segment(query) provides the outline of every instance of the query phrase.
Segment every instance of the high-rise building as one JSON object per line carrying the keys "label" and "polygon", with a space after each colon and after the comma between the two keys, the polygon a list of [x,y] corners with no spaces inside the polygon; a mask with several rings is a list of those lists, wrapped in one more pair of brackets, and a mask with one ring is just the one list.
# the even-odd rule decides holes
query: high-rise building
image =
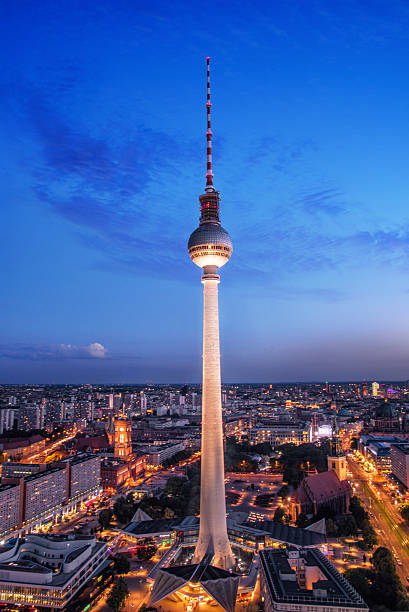
{"label": "high-rise building", "polygon": [[141,392],[140,395],[140,414],[142,415],[146,415],[147,413],[147,398],[144,393],[145,392]]}
{"label": "high-rise building", "polygon": [[4,408],[0,410],[0,434],[2,434],[6,431],[13,429],[14,419],[15,413],[16,411],[10,408]]}
{"label": "high-rise building", "polygon": [[227,533],[225,496],[221,389],[219,328],[218,305],[218,286],[220,279],[218,271],[230,258],[233,249],[230,235],[222,228],[219,218],[219,207],[220,197],[213,184],[212,159],[212,144],[209,58],[207,58],[207,133],[207,168],[205,193],[199,197],[201,212],[199,227],[191,234],[188,244],[189,255],[194,263],[203,269],[202,281],[204,289],[203,332],[202,430],[201,486],[200,503],[200,523],[199,536],[194,555],[194,561],[200,563],[207,553],[213,554],[213,565],[225,569],[233,568],[234,561]]}
{"label": "high-rise building", "polygon": [[372,395],[373,397],[377,397],[378,396],[379,388],[379,384],[376,382],[372,382]]}
{"label": "high-rise building", "polygon": [[42,429],[44,425],[45,409],[44,403],[40,405],[25,405],[21,407],[18,413],[18,426],[20,430],[29,431],[35,429]]}

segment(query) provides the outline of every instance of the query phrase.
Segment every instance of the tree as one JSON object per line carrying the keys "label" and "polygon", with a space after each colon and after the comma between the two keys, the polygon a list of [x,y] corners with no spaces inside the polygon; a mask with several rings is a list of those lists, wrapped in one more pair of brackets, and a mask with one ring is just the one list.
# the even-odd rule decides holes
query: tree
{"label": "tree", "polygon": [[150,560],[155,554],[157,550],[157,549],[154,545],[150,544],[150,545],[141,546],[141,547],[137,549],[137,555],[138,559],[143,560]]}
{"label": "tree", "polygon": [[278,492],[277,495],[283,499],[284,499],[290,495],[290,489],[287,485],[283,485]]}
{"label": "tree", "polygon": [[370,550],[378,543],[378,539],[376,533],[373,528],[368,519],[366,519],[361,526],[363,534],[363,542],[361,548],[365,549]]}
{"label": "tree", "polygon": [[283,508],[281,507],[277,507],[274,514],[273,521],[280,523],[288,523],[291,519],[290,515],[286,514]]}
{"label": "tree", "polygon": [[336,537],[338,534],[338,529],[336,524],[333,519],[329,518],[327,519],[326,520],[326,531],[328,536],[331,537]]}
{"label": "tree", "polygon": [[353,515],[348,514],[343,516],[336,520],[337,528],[338,534],[337,532],[338,537],[345,537],[351,535],[355,536],[357,533],[357,526],[356,521]]}
{"label": "tree", "polygon": [[324,443],[319,446],[311,443],[305,443],[298,446],[290,442],[279,447],[278,451],[280,454],[278,461],[281,466],[283,474],[283,480],[295,488],[297,487],[306,474],[311,468],[315,468],[318,472],[327,471],[327,458],[329,451],[329,444]]}
{"label": "tree", "polygon": [[310,522],[306,514],[302,513],[300,513],[296,520],[296,525],[301,528],[303,528],[307,527],[310,523]]}
{"label": "tree", "polygon": [[350,501],[349,509],[353,516],[355,520],[358,527],[361,528],[364,521],[368,519],[368,514],[363,507],[362,503],[358,496],[353,496]]}
{"label": "tree", "polygon": [[113,557],[114,565],[114,569],[117,574],[126,574],[129,572],[130,568],[130,563],[128,559],[125,555],[122,554],[118,554]]}
{"label": "tree", "polygon": [[251,447],[251,450],[255,453],[262,455],[270,455],[272,452],[272,447],[270,443],[268,442],[261,442]]}
{"label": "tree", "polygon": [[364,569],[360,568],[347,570],[344,574],[346,578],[355,588],[370,608],[392,610],[407,610],[409,603],[405,589],[400,580],[396,572],[396,567],[391,554],[389,550],[383,547],[379,547],[374,553],[371,559],[372,565],[371,569]]}
{"label": "tree", "polygon": [[392,554],[388,548],[384,547],[378,547],[371,558],[371,562],[377,572],[391,573],[390,574],[396,573],[396,568],[394,560]]}
{"label": "tree", "polygon": [[135,511],[135,507],[132,503],[128,503],[125,497],[121,497],[115,501],[113,510],[116,517],[119,522],[123,524],[127,523],[131,520],[133,515]]}
{"label": "tree", "polygon": [[108,605],[116,612],[124,607],[125,601],[129,593],[127,585],[124,579],[121,576],[116,582],[112,588],[109,596],[107,600]]}
{"label": "tree", "polygon": [[99,514],[98,518],[100,525],[102,529],[107,529],[109,526],[112,519],[113,514],[111,509],[103,509]]}
{"label": "tree", "polygon": [[402,506],[400,510],[401,515],[404,520],[408,523],[409,523],[409,504],[405,504],[407,505]]}

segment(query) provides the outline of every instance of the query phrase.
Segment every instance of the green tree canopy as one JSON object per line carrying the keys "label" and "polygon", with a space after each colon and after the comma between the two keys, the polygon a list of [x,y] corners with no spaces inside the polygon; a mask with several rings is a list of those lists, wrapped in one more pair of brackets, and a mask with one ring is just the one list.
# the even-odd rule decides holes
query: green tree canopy
{"label": "green tree canopy", "polygon": [[358,592],[371,609],[378,610],[407,610],[409,605],[406,591],[399,578],[396,572],[396,567],[392,555],[389,550],[383,547],[379,547],[374,553],[371,559],[372,568],[368,569],[364,569],[360,568],[347,570],[344,574],[347,579]]}
{"label": "green tree canopy", "polygon": [[108,605],[116,612],[124,607],[126,599],[129,593],[128,587],[125,580],[120,576],[112,588],[110,594],[107,599]]}
{"label": "green tree canopy", "polygon": [[118,554],[113,557],[114,565],[114,569],[117,574],[126,574],[129,572],[130,568],[130,563],[127,557],[123,554]]}
{"label": "green tree canopy", "polygon": [[400,510],[401,515],[404,520],[408,523],[409,523],[409,504],[405,504],[407,505],[402,506]]}
{"label": "green tree canopy", "polygon": [[111,509],[104,509],[99,513],[98,520],[100,525],[102,529],[107,529],[109,526],[112,519],[113,514]]}

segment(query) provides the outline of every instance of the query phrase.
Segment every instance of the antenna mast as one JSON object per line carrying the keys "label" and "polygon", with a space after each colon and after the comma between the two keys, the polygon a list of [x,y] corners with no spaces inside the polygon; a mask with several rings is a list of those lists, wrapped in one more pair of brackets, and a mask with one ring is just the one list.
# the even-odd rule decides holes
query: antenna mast
{"label": "antenna mast", "polygon": [[211,58],[207,57],[207,100],[206,104],[207,114],[207,130],[206,134],[207,144],[207,166],[206,181],[206,185],[205,192],[214,191],[213,181],[212,162],[212,142],[211,119],[211,107],[212,105],[210,99],[210,59]]}

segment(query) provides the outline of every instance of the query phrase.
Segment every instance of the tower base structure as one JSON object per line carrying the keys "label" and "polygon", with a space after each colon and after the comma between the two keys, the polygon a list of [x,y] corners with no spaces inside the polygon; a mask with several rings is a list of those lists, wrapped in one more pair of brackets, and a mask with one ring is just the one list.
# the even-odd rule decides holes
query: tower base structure
{"label": "tower base structure", "polygon": [[212,555],[208,554],[199,563],[183,566],[176,566],[159,570],[151,593],[150,602],[154,605],[167,597],[178,596],[180,601],[199,600],[206,595],[219,605],[227,612],[234,612],[240,576],[214,566],[210,564]]}

